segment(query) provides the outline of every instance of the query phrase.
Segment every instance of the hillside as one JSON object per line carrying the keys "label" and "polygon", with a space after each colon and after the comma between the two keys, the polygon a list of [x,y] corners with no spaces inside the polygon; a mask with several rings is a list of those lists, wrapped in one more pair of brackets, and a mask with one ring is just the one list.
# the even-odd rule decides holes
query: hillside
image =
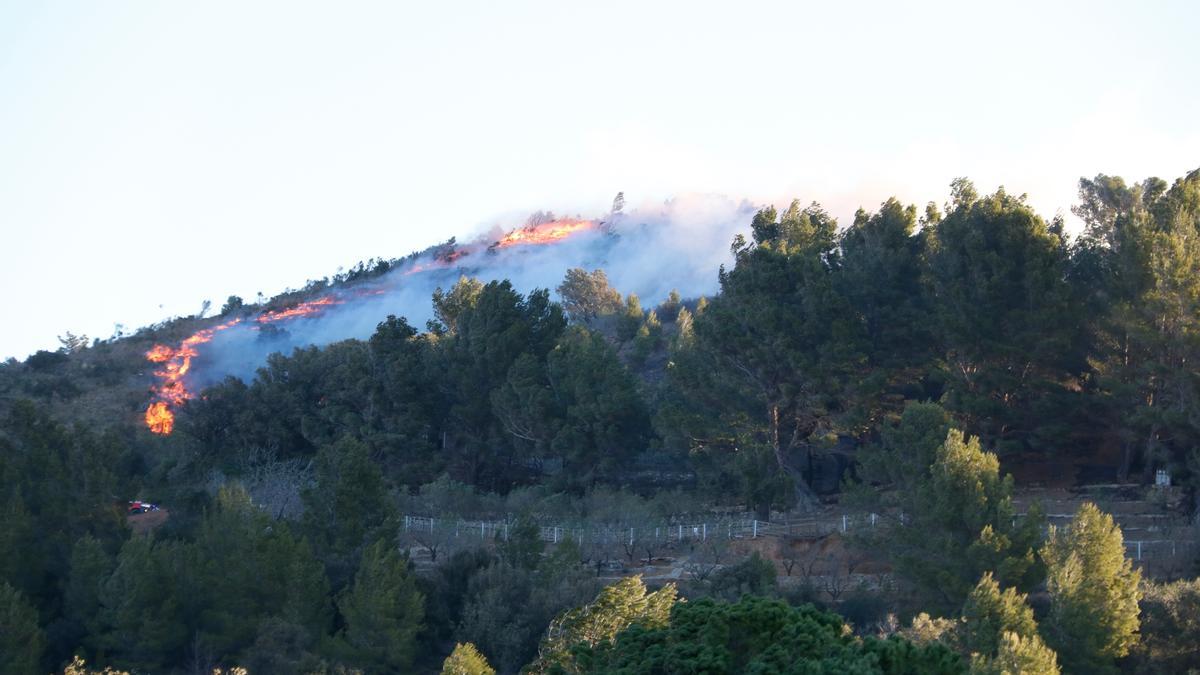
{"label": "hillside", "polygon": [[[485,659],[500,672],[555,672],[548,658],[634,668],[624,642],[692,650],[684,619],[720,627],[739,616],[774,617],[867,671],[956,672],[1023,654],[1079,673],[1195,661],[1170,621],[1195,609],[1197,422],[1200,297],[1200,174],[1199,170],[1169,185],[1155,179],[1132,185],[1103,176],[1081,183],[1085,232],[1074,238],[1002,189],[988,196],[957,180],[944,213],[891,200],[841,226],[817,204],[750,213],[708,295],[690,276],[671,292],[677,261],[636,276],[631,270],[674,251],[655,223],[613,212],[596,220],[536,214],[524,227],[463,244],[451,241],[404,259],[370,263],[253,306],[231,297],[215,315],[176,318],[114,339],[70,343],[0,367],[0,546],[22,554],[0,561],[0,613],[30,636],[39,669],[59,669],[78,653],[92,663],[152,673],[245,666],[253,672],[436,672],[446,658]],[[135,498],[163,505],[163,511],[127,517],[124,506]],[[591,642],[580,637],[592,623],[620,627]],[[1168,658],[1144,645],[1177,649]]]}

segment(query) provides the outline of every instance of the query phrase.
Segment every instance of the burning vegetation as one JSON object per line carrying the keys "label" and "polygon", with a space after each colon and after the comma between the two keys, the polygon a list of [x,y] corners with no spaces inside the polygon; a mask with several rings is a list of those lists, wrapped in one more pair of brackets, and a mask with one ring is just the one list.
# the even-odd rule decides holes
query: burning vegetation
{"label": "burning vegetation", "polygon": [[159,382],[154,388],[156,400],[149,405],[145,413],[145,423],[150,430],[157,434],[170,434],[174,427],[174,414],[173,409],[194,395],[186,387],[184,379],[191,368],[193,358],[198,355],[197,346],[210,342],[217,333],[228,329],[240,323],[242,318],[236,318],[221,324],[201,330],[184,339],[176,349],[158,343],[144,355],[148,361],[162,366],[153,373]]}
{"label": "burning vegetation", "polygon": [[255,321],[260,324],[268,324],[303,317],[312,316],[322,312],[329,307],[344,303],[341,299],[330,296],[325,296],[312,301],[302,303],[287,309],[265,312],[257,317]]}
{"label": "burning vegetation", "polygon": [[[203,329],[186,338],[175,348],[158,343],[145,353],[145,358],[160,367],[153,372],[158,383],[153,387],[154,399],[146,408],[144,419],[148,429],[155,434],[168,435],[174,430],[175,409],[194,395],[185,380],[193,365],[193,359],[198,356],[198,347],[212,341],[216,334],[243,323],[243,317],[238,317],[215,326]],[[532,224],[509,232],[492,243],[478,242],[464,246],[439,247],[427,261],[414,263],[404,272],[405,276],[451,267],[477,250],[496,250],[519,246],[534,246],[555,244],[579,233],[595,229],[600,225],[596,220],[562,219]],[[251,330],[255,330],[300,319],[317,317],[332,308],[361,298],[386,294],[387,290],[379,288],[365,288],[329,294],[285,308],[263,311],[249,322]]]}
{"label": "burning vegetation", "polygon": [[590,220],[557,220],[549,222],[527,226],[510,232],[495,243],[495,248],[499,249],[521,245],[541,245],[554,243],[565,239],[577,233],[595,228],[598,223]]}

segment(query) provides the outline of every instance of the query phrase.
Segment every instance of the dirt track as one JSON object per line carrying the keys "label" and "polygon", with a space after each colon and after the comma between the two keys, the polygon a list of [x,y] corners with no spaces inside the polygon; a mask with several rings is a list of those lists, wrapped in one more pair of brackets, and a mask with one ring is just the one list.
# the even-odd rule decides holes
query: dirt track
{"label": "dirt track", "polygon": [[151,511],[138,514],[131,514],[127,515],[126,522],[134,533],[142,535],[150,533],[165,523],[169,518],[169,511],[165,509],[161,509],[156,511]]}

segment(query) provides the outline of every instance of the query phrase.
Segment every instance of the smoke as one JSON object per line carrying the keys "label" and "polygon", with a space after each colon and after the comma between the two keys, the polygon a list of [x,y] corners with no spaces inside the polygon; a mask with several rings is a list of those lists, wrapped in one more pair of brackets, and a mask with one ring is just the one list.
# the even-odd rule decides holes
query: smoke
{"label": "smoke", "polygon": [[686,298],[713,294],[718,288],[718,268],[730,260],[729,246],[735,234],[746,229],[756,208],[750,203],[712,195],[692,195],[597,218],[604,225],[576,231],[555,241],[495,247],[498,236],[490,235],[456,248],[458,258],[447,260],[446,251],[433,247],[414,259],[369,282],[329,292],[332,301],[307,315],[267,323],[250,319],[217,334],[202,350],[189,377],[191,386],[202,387],[231,375],[249,380],[271,352],[291,353],[295,348],[369,336],[388,315],[402,316],[419,329],[433,316],[431,297],[437,287],[448,289],[464,274],[486,281],[509,279],[518,291],[526,294],[538,288],[555,289],[569,268],[604,269],[613,287],[624,294],[636,293],[647,307],[662,302],[673,288]]}

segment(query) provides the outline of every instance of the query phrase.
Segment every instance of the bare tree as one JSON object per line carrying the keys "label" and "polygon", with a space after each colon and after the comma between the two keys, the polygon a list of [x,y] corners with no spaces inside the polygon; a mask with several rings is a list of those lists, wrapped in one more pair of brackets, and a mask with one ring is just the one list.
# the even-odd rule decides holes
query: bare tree
{"label": "bare tree", "polygon": [[715,535],[697,542],[693,552],[684,566],[685,571],[696,581],[704,581],[714,572],[721,567],[729,554],[730,542],[725,536]]}
{"label": "bare tree", "polygon": [[624,548],[622,544],[621,528],[593,527],[595,528],[585,528],[581,549],[588,560],[595,568],[597,576],[601,574],[608,562],[619,559]]}
{"label": "bare tree", "polygon": [[445,518],[441,519],[431,518],[427,521],[423,519],[400,533],[401,542],[407,546],[416,545],[427,550],[431,563],[436,563],[439,555],[443,555],[459,547],[461,543],[469,539],[483,539],[475,532],[463,532],[461,523],[455,518]]}
{"label": "bare tree", "polygon": [[838,602],[841,596],[849,589],[861,583],[861,579],[856,582],[855,577],[856,572],[868,558],[860,552],[848,550],[845,565],[833,564],[827,574],[823,576],[823,588],[833,602]]}
{"label": "bare tree", "polygon": [[253,448],[240,458],[240,469],[246,489],[252,500],[275,519],[296,519],[303,513],[301,490],[312,481],[311,462],[299,459],[277,460],[275,450],[268,448]]}

